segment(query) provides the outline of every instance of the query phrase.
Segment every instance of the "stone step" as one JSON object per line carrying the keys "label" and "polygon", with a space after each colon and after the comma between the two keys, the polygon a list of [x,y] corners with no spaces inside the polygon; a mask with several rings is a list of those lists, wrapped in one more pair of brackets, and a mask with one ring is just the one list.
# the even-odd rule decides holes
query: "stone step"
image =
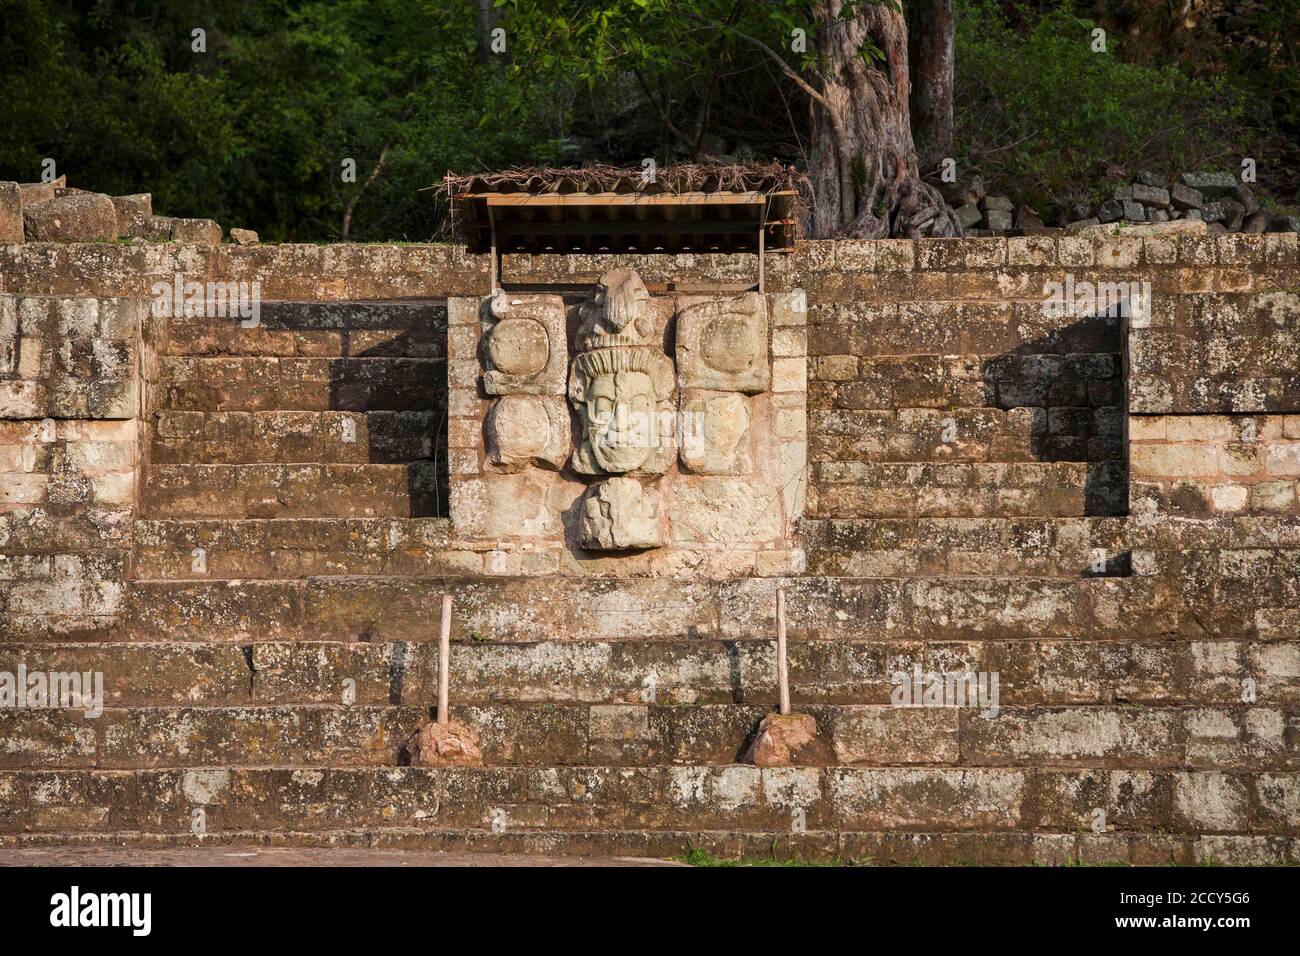
{"label": "stone step", "polygon": [[446,457],[446,410],[345,412],[324,411],[209,412],[164,410],[157,412],[148,454],[152,464],[333,463],[398,463]]}
{"label": "stone step", "polygon": [[630,858],[688,859],[694,851],[722,860],[826,862],[848,865],[1015,865],[1064,866],[1114,864],[1157,866],[1206,864],[1264,866],[1300,862],[1300,838],[1279,836],[1169,834],[1138,825],[1098,834],[1080,826],[980,833],[955,830],[901,830],[853,831],[784,828],[739,830],[659,829],[513,829],[379,826],[361,829],[291,830],[229,830],[204,834],[107,830],[99,833],[48,832],[0,835],[0,846],[17,848],[122,846],[142,849],[200,847],[210,853],[216,848],[312,847],[328,851],[349,848],[410,851]]}
{"label": "stone step", "polygon": [[438,482],[438,466],[433,462],[412,462],[404,464],[203,464],[150,466],[145,473],[142,492],[142,513],[151,518],[366,518],[434,516],[447,507]]}
{"label": "stone step", "polygon": [[1285,615],[1300,609],[1300,572],[1267,576],[1244,572],[1232,577],[1176,578],[1154,575],[1068,579],[1019,577],[760,578],[706,583],[660,578],[615,579],[550,577],[447,578],[324,577],[295,580],[207,582],[131,581],[115,639],[223,641],[282,640],[431,640],[436,632],[441,593],[457,596],[452,635],[490,642],[770,638],[774,631],[775,590],[786,587],[790,633],[799,639],[1023,640],[1062,639],[1253,638],[1264,632],[1265,612]]}
{"label": "stone step", "polygon": [[790,632],[795,639],[959,641],[1019,641],[1044,639],[1291,639],[1300,620],[1300,567],[1294,564],[1294,549],[1258,552],[1189,552],[1198,559],[1160,563],[1127,577],[930,576],[761,578],[708,582],[664,578],[486,577],[315,577],[292,580],[129,581],[102,594],[103,616],[82,615],[66,624],[54,613],[66,590],[59,581],[0,582],[0,598],[9,640],[99,641],[386,641],[433,640],[443,591],[457,595],[453,635],[488,642],[726,639],[771,638],[776,587],[787,588]]}
{"label": "stone step", "polygon": [[[981,710],[973,700],[971,707],[896,707],[889,705],[806,705],[840,766],[1086,766],[1137,769],[1219,769],[1294,770],[1300,768],[1300,749],[1291,730],[1300,727],[1300,703],[1283,708],[1235,704],[1216,708],[1103,705],[1050,708],[1003,707]],[[0,710],[0,769],[117,769],[225,766],[394,766],[408,762],[404,742],[431,718],[429,708],[333,704],[226,707],[110,708],[88,715],[80,710]],[[759,705],[553,704],[504,702],[455,705],[454,716],[476,731],[487,766],[624,766],[732,764],[743,757],[760,721],[772,708]]]}
{"label": "stone step", "polygon": [[1043,355],[1074,356],[1121,351],[1120,319],[1105,316],[1083,317],[1055,313],[1044,307],[1046,296],[1032,299],[996,301],[944,301],[860,302],[811,304],[809,310],[809,356],[852,355],[860,356],[977,355]]}
{"label": "stone step", "polygon": [[1068,578],[1126,573],[1131,566],[1127,544],[1129,528],[1123,519],[1109,518],[882,518],[802,519],[800,531],[809,573],[836,576],[959,576],[982,575]]}
{"label": "stone step", "polygon": [[469,570],[466,558],[481,566],[479,554],[454,552],[450,547],[450,521],[444,518],[288,518],[284,519],[185,520],[169,519],[136,521],[133,571],[139,578],[165,580],[286,579],[324,575],[412,575],[453,574]]}
{"label": "stone step", "polygon": [[1037,407],[1043,408],[1086,407],[1118,407],[1123,405],[1123,385],[1119,352],[1110,352],[1055,355],[1013,353],[1004,355],[959,354],[880,356],[829,355],[810,359],[809,407],[813,409],[878,410],[921,408],[954,409]]}
{"label": "stone step", "polygon": [[[287,581],[176,582],[136,581],[129,586],[123,634],[138,639],[245,640],[416,640],[435,635],[442,591],[457,596],[453,636],[492,641],[771,637],[774,626],[775,591],[781,579],[698,582],[654,578],[634,579],[501,578],[481,580],[375,577],[317,578]],[[786,579],[791,632],[801,636],[877,637],[903,634],[916,639],[1039,639],[1045,634],[1083,636],[1088,633],[1088,610],[1080,595],[1080,581],[1018,578],[957,579],[925,578],[839,579]]]}
{"label": "stone step", "polygon": [[169,321],[169,335],[163,346],[166,355],[213,357],[385,357],[446,358],[447,315],[445,301],[410,301],[372,302],[341,301],[309,303],[305,302],[261,301],[256,327],[247,327],[234,319],[172,317]]}
{"label": "stone step", "polygon": [[[139,578],[176,580],[283,579],[327,575],[411,575],[454,574],[481,566],[481,555],[450,550],[450,522],[444,518],[384,518],[362,519],[287,518],[283,519],[142,520],[134,523],[134,573]],[[989,576],[1072,577],[1128,573],[1127,525],[1119,519],[1061,518],[975,518],[867,519],[803,519],[800,529],[810,572],[834,576]],[[194,549],[204,551],[200,562]]]}
{"label": "stone step", "polygon": [[164,356],[158,359],[157,408],[164,410],[187,411],[375,411],[423,411],[446,408],[446,364],[445,359],[393,357],[281,357],[277,356],[221,357]]}
{"label": "stone step", "polygon": [[361,828],[495,829],[506,832],[558,830],[730,830],[787,833],[795,826],[843,832],[913,831],[1085,831],[1100,798],[1106,803],[1108,829],[1115,833],[1160,831],[1177,835],[1250,834],[1258,839],[1300,835],[1294,809],[1300,773],[1184,770],[1135,771],[1076,768],[790,768],[762,770],[745,765],[626,767],[376,768],[210,768],[119,770],[88,769],[0,771],[0,834],[81,833],[234,834],[257,830],[316,833]]}
{"label": "stone step", "polygon": [[[1261,706],[1290,706],[1300,701],[1300,636],[1261,641],[1080,640],[1071,637],[1016,641],[792,640],[789,649],[791,695],[795,706],[890,703],[896,674],[915,671],[998,673],[1000,698],[1007,707],[1102,704],[1114,702],[1216,706],[1240,702],[1244,678],[1251,677]],[[0,643],[0,673],[102,673],[104,702],[112,707],[340,704],[347,693],[358,706],[427,706],[436,699],[437,642],[427,641],[328,642],[319,641],[56,643]],[[718,639],[500,642],[461,638],[451,645],[451,684],[454,701],[477,704],[740,704],[765,706],[775,699],[775,659],[772,639]]]}
{"label": "stone step", "polygon": [[809,460],[816,462],[943,463],[1075,461],[1082,462],[1123,461],[1123,410],[1118,407],[1025,407],[1012,408],[863,410],[821,409],[809,413]]}
{"label": "stone step", "polygon": [[1127,491],[1122,461],[1085,462],[1065,461],[1005,463],[923,463],[905,464],[852,461],[810,462],[811,473],[808,515],[819,518],[987,517],[1069,517],[1124,514],[1127,509]]}

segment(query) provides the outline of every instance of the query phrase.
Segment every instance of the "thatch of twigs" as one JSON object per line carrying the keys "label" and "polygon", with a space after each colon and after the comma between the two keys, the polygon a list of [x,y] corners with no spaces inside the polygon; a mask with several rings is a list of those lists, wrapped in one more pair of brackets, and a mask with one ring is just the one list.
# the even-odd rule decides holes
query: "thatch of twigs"
{"label": "thatch of twigs", "polygon": [[529,167],[461,175],[448,174],[442,182],[430,188],[447,201],[448,209],[440,234],[461,241],[466,239],[459,220],[457,199],[468,194],[489,192],[542,194],[553,193],[629,193],[658,194],[795,191],[793,206],[799,224],[807,220],[806,177],[794,167],[774,162],[745,164],[689,163],[673,164],[656,170],[653,179],[648,181],[641,169],[599,164],[578,168]]}

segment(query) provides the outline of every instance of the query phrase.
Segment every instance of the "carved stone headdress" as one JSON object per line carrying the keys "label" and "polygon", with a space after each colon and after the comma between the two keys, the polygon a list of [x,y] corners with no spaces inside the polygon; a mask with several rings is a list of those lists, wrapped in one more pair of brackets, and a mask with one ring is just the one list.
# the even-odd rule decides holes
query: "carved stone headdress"
{"label": "carved stone headdress", "polygon": [[648,309],[650,294],[634,269],[616,268],[603,275],[580,308],[581,323],[578,332],[576,346],[578,350],[646,345],[654,334],[654,320]]}

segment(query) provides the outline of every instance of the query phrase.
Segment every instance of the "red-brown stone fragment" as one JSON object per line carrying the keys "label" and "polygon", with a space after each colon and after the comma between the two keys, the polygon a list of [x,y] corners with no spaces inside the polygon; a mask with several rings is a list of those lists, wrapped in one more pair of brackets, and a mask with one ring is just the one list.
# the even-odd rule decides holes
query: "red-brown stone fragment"
{"label": "red-brown stone fragment", "polygon": [[471,729],[457,721],[450,721],[446,726],[433,721],[410,738],[407,746],[413,766],[436,767],[467,766],[482,766],[483,762],[477,736]]}
{"label": "red-brown stone fragment", "polygon": [[835,759],[829,745],[818,736],[816,720],[810,715],[794,713],[786,715],[771,712],[761,721],[753,743],[745,757],[745,761],[761,767],[770,767],[800,765],[813,766],[834,765]]}

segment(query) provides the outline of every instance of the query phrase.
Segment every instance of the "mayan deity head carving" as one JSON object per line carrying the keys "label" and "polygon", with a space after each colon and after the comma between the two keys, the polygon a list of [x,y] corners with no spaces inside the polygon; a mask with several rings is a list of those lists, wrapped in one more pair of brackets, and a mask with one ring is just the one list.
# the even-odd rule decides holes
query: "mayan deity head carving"
{"label": "mayan deity head carving", "polygon": [[579,352],[571,364],[568,394],[582,421],[581,443],[573,456],[573,468],[583,474],[663,473],[673,457],[674,414],[670,402],[674,376],[672,362],[655,342],[657,324],[648,309],[649,297],[635,271],[619,269],[606,274],[582,310],[583,321],[577,337]]}

